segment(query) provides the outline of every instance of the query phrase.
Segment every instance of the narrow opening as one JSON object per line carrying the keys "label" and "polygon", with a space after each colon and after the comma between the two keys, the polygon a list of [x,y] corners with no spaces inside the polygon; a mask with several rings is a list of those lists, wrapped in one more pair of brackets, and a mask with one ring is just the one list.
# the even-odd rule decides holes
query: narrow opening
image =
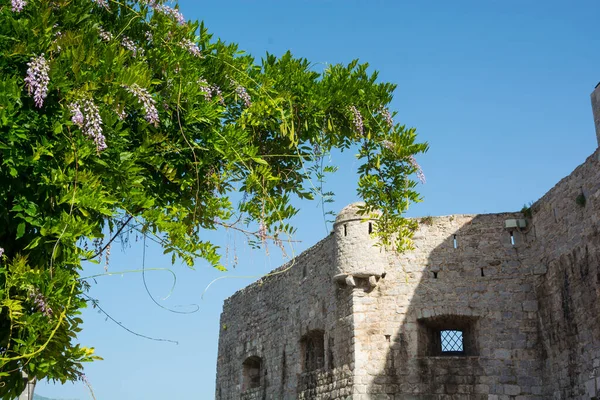
{"label": "narrow opening", "polygon": [[436,279],[437,279],[438,275],[438,272],[435,272],[434,270],[433,274],[433,278]]}
{"label": "narrow opening", "polygon": [[262,361],[260,357],[256,356],[252,356],[243,361],[243,377],[242,390],[246,390],[260,387],[261,383],[261,373]]}
{"label": "narrow opening", "polygon": [[345,223],[343,226],[344,232],[344,236],[347,236],[347,226]]}
{"label": "narrow opening", "polygon": [[515,244],[514,235],[512,231],[510,231],[510,237],[511,245],[514,246]]}
{"label": "narrow opening", "polygon": [[389,343],[391,340],[391,335],[385,335],[386,341]]}
{"label": "narrow opening", "polygon": [[457,237],[455,233],[453,236],[453,245],[455,249],[458,247],[457,244]]}
{"label": "narrow opening", "polygon": [[302,275],[304,279],[307,275],[307,267],[308,266],[304,265],[302,271]]}
{"label": "narrow opening", "polygon": [[484,273],[484,269],[482,268],[480,268],[482,278],[483,277],[485,276]]}
{"label": "narrow opening", "polygon": [[370,221],[368,224],[368,233],[371,234],[372,232],[372,224]]}
{"label": "narrow opening", "polygon": [[334,361],[334,339],[333,337],[329,337],[328,342],[328,355],[329,369],[333,369],[335,368]]}
{"label": "narrow opening", "polygon": [[324,368],[324,332],[319,330],[314,330],[305,335],[301,340],[301,346],[303,358],[303,372],[309,372]]}

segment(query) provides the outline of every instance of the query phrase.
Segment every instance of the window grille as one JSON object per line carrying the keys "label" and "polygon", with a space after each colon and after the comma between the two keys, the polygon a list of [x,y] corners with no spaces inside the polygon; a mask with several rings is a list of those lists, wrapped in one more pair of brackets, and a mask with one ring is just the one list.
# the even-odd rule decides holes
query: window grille
{"label": "window grille", "polygon": [[441,353],[464,353],[463,332],[458,330],[443,330],[440,332],[441,344]]}

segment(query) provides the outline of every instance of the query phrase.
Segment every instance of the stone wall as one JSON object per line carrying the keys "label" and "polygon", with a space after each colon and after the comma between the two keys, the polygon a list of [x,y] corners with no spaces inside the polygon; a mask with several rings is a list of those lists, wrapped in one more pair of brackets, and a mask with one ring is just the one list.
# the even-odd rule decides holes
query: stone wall
{"label": "stone wall", "polygon": [[546,273],[537,280],[535,289],[539,303],[539,318],[543,344],[545,398],[564,399],[589,399],[600,396],[600,163],[598,159],[600,152],[596,151],[587,161],[559,183],[531,207],[533,216],[533,232],[537,246],[534,258],[537,270]]}
{"label": "stone wall", "polygon": [[[505,399],[542,399],[542,367],[537,320],[538,306],[532,283],[532,267],[521,260],[530,249],[528,238],[517,229],[511,231],[504,228],[505,220],[523,218],[521,214],[505,214],[449,216],[422,219],[414,238],[415,250],[391,258],[385,276],[372,291],[355,289],[355,302],[356,368],[354,399]],[[465,351],[460,355],[445,354],[435,350],[435,340],[443,329],[463,331]]]}
{"label": "stone wall", "polygon": [[[225,302],[222,315],[217,368],[216,400],[239,399],[339,399],[346,398],[351,392],[353,359],[351,338],[352,326],[352,299],[331,283],[335,271],[333,260],[333,236],[329,236],[291,262],[279,268],[266,277],[235,294]],[[310,372],[303,371],[304,359],[302,340],[309,332],[323,331],[323,352],[322,367]],[[252,356],[261,357],[261,387],[249,389],[243,388],[243,361]]]}

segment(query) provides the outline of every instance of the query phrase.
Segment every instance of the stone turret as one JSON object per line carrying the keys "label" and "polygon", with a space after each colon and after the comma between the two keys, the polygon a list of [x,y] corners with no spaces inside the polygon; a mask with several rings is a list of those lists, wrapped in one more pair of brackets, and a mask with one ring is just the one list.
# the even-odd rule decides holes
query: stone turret
{"label": "stone turret", "polygon": [[365,204],[360,202],[351,204],[342,209],[338,215],[334,224],[335,248],[335,260],[337,272],[333,279],[339,282],[343,281],[350,286],[356,286],[355,278],[367,278],[371,287],[375,286],[379,278],[384,274],[386,265],[386,254],[384,249],[377,245],[377,239],[371,236],[374,226],[373,222],[358,214],[359,207]]}

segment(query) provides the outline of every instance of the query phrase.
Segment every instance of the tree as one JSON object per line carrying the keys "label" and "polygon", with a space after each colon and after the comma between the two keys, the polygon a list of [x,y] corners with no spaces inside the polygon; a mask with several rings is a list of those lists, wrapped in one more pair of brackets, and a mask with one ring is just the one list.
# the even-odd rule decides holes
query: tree
{"label": "tree", "polygon": [[[394,123],[388,105],[396,85],[377,82],[377,73],[369,73],[367,64],[332,65],[321,73],[314,71],[309,62],[288,53],[279,58],[268,54],[259,62],[233,45],[212,39],[202,23],[186,21],[178,9],[154,0],[1,0],[0,5],[0,375],[0,397],[9,398],[19,394],[25,383],[22,372],[31,379],[74,380],[83,378],[82,362],[98,359],[93,350],[74,343],[82,321],[78,316],[88,302],[85,294],[88,283],[80,276],[81,262],[102,257],[116,237],[134,229],[160,243],[166,252],[192,266],[198,256],[222,270],[218,249],[210,242],[210,232],[222,226],[241,230],[254,237],[257,245],[269,240],[279,241],[294,232],[288,221],[297,211],[289,202],[294,196],[305,200],[323,197],[323,193],[307,184],[311,178],[321,179],[334,169],[320,168],[319,159],[333,149],[359,148],[359,195],[367,202],[362,212],[376,217],[376,232],[382,244],[400,250],[409,245],[414,223],[402,217],[410,202],[420,201],[413,176],[422,173],[413,156],[427,150],[427,144],[416,142],[416,131]],[[239,203],[231,199],[235,190],[244,193]]]}

